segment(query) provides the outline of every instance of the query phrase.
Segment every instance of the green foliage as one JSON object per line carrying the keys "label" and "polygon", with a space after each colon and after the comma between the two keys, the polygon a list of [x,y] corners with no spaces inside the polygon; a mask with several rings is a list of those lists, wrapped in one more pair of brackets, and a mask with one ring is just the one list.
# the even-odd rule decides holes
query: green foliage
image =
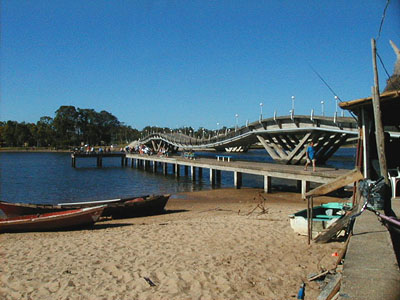
{"label": "green foliage", "polygon": [[123,124],[113,115],[106,111],[97,112],[92,109],[83,109],[72,106],[61,106],[56,112],[54,119],[48,116],[41,117],[39,121],[35,124],[19,123],[15,121],[0,122],[0,145],[8,147],[20,147],[27,146],[67,148],[78,146],[82,144],[99,145],[103,144],[106,145],[113,143],[118,144],[124,144],[135,139],[139,139],[141,135],[139,131]]}
{"label": "green foliage", "polygon": [[[116,144],[123,145],[146,136],[153,133],[170,133],[187,135],[201,139],[217,134],[217,130],[210,130],[201,127],[197,130],[191,127],[183,127],[172,129],[167,127],[147,126],[141,131],[128,126],[121,122],[113,115],[105,110],[98,112],[92,109],[83,109],[72,106],[61,106],[55,113],[54,119],[48,116],[43,116],[36,124],[23,122],[19,123],[15,121],[0,122],[0,147],[53,147],[65,149],[73,147],[78,147],[85,144],[94,145],[105,145]],[[220,134],[224,132],[226,128],[224,127],[219,130]]]}

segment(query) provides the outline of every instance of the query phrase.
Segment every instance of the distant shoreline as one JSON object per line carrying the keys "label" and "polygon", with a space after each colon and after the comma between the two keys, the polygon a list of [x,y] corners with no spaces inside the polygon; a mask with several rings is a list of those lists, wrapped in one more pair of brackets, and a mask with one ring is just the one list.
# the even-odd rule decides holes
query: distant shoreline
{"label": "distant shoreline", "polygon": [[66,153],[71,152],[70,150],[66,149],[55,149],[43,148],[25,147],[27,148],[21,147],[3,147],[5,148],[0,148],[0,152],[34,152],[47,153],[45,152],[52,153]]}

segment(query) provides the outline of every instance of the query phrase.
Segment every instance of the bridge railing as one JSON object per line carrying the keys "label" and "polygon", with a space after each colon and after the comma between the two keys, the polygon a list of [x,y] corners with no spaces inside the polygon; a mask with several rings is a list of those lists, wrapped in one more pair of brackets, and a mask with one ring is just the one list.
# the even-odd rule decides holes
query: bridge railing
{"label": "bridge railing", "polygon": [[[333,126],[339,126],[339,123],[332,121],[333,119],[328,117],[308,116],[296,116],[293,118],[281,116],[283,117],[275,118],[277,117],[257,121],[236,129],[231,128],[228,132],[218,133],[217,135],[199,138],[186,135],[182,133],[153,133],[140,140],[141,142],[146,143],[155,139],[161,139],[177,146],[183,145],[190,146],[206,146],[212,147],[217,146],[221,143],[226,143],[231,142],[238,138],[241,138],[245,135],[255,131],[259,132],[259,129],[263,130],[268,127],[275,124],[283,124],[293,122],[309,123],[312,124],[317,121],[317,122],[332,123]],[[346,127],[352,128],[352,127],[356,128],[355,122],[350,118],[341,118],[340,123],[346,123]]]}

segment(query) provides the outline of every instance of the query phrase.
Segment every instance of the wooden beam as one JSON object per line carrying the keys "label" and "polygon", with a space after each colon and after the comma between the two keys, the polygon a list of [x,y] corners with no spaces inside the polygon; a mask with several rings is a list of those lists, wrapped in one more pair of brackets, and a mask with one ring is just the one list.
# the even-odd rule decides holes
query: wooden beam
{"label": "wooden beam", "polygon": [[322,162],[326,161],[325,157],[328,158],[328,157],[326,154],[332,146],[341,135],[340,133],[336,133],[336,134],[330,136],[330,138],[328,142],[324,147],[320,149],[319,154],[319,161]]}
{"label": "wooden beam", "polygon": [[337,273],[339,274],[335,274],[329,283],[327,284],[318,297],[317,300],[329,300],[333,298],[339,290],[340,289],[341,279],[341,274]]}
{"label": "wooden beam", "polygon": [[282,149],[285,151],[290,151],[289,147],[288,146],[286,141],[284,142],[279,135],[274,135],[275,138],[278,144],[281,145]]}
{"label": "wooden beam", "polygon": [[153,147],[153,151],[156,152],[156,145],[154,141],[155,140],[151,140],[151,142]]}
{"label": "wooden beam", "polygon": [[294,149],[296,146],[288,136],[289,135],[282,135],[283,140],[284,139],[287,146],[287,150],[291,150],[290,151]]}
{"label": "wooden beam", "polygon": [[352,210],[344,216],[332,224],[332,225],[325,229],[316,236],[314,240],[317,243],[326,243],[332,238],[337,235],[337,233],[347,227],[350,222],[351,222],[352,216],[356,215],[361,212],[361,210],[365,202],[363,196],[361,199],[361,193],[357,193],[357,197],[358,199],[356,200]]}
{"label": "wooden beam", "polygon": [[306,197],[315,196],[313,197],[318,196],[325,195],[329,193],[345,186],[351,184],[364,178],[363,174],[357,169],[355,169],[343,175],[328,183],[322,185],[306,193]]}
{"label": "wooden beam", "polygon": [[268,139],[271,143],[275,151],[280,157],[279,159],[281,160],[285,160],[287,159],[287,155],[285,151],[283,151],[282,147],[283,146],[279,144],[278,145],[279,141],[275,136],[276,144],[273,140],[273,137],[268,137]]}
{"label": "wooden beam", "polygon": [[347,134],[343,134],[339,139],[340,140],[336,140],[332,147],[327,151],[326,152],[323,158],[324,159],[318,159],[319,164],[320,163],[323,163],[331,157],[343,144],[348,138],[348,136]]}
{"label": "wooden beam", "polygon": [[265,149],[271,157],[272,158],[275,160],[279,160],[280,159],[278,155],[275,152],[267,143],[263,137],[259,135],[257,135],[258,140],[259,140],[264,147]]}
{"label": "wooden beam", "polygon": [[380,107],[379,83],[376,59],[376,43],[374,39],[372,39],[371,44],[373,55],[374,84],[372,91],[373,95],[372,100],[374,116],[375,126],[375,130],[377,149],[380,168],[381,176],[383,176],[385,180],[386,185],[389,185],[388,173],[385,152],[384,129],[383,130],[382,117]]}
{"label": "wooden beam", "polygon": [[297,145],[295,149],[294,148],[290,154],[289,153],[288,159],[288,161],[289,163],[298,152],[301,149],[305,149],[304,145],[306,144],[311,135],[311,132],[305,135]]}
{"label": "wooden beam", "polygon": [[331,137],[329,133],[325,134],[321,134],[321,136],[323,137],[319,138],[314,147],[315,149],[316,156],[319,156],[317,155],[320,150],[321,149],[325,146],[324,145],[328,143]]}

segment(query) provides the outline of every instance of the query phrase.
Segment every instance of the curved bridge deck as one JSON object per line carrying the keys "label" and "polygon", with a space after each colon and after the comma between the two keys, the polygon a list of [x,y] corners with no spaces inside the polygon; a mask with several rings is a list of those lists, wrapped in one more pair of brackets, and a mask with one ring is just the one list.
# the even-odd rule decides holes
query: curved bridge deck
{"label": "curved bridge deck", "polygon": [[191,149],[196,150],[215,149],[217,151],[245,151],[253,145],[258,144],[262,145],[270,156],[277,162],[285,164],[300,164],[304,161],[306,154],[306,145],[313,140],[315,146],[317,161],[319,163],[323,163],[329,159],[339,148],[345,144],[355,140],[358,136],[357,122],[352,118],[344,117],[335,118],[316,116],[285,116],[266,119],[251,123],[240,128],[219,132],[214,136],[204,136],[198,137],[188,136],[181,133],[153,133],[138,142],[148,145],[156,154],[161,147],[167,148],[172,151],[179,149],[187,150]]}

